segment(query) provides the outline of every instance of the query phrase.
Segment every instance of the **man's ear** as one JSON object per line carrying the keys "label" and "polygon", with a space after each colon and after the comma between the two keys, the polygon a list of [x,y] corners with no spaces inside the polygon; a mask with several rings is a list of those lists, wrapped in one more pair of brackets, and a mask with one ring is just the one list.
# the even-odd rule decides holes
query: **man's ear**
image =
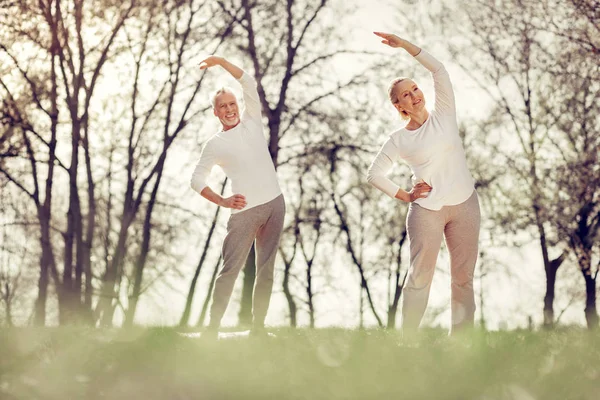
{"label": "man's ear", "polygon": [[217,114],[217,111],[215,107],[213,107],[213,113],[215,116],[219,116]]}

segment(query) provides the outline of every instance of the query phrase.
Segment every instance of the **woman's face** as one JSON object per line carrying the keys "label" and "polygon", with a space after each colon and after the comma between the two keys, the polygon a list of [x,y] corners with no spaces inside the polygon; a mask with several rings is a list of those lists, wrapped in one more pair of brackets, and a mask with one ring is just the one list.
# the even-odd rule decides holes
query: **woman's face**
{"label": "woman's face", "polygon": [[411,115],[419,112],[425,107],[425,101],[423,93],[412,79],[406,79],[395,85],[395,92],[397,101],[394,105],[398,111],[402,112],[403,111]]}

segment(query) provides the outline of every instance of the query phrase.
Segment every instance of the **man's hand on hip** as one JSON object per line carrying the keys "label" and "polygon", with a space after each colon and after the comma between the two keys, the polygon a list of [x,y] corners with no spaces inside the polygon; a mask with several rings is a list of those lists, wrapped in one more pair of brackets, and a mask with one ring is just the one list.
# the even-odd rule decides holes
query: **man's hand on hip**
{"label": "man's hand on hip", "polygon": [[223,207],[239,210],[243,209],[247,204],[246,200],[244,196],[240,194],[235,194],[227,198],[223,198],[219,205]]}

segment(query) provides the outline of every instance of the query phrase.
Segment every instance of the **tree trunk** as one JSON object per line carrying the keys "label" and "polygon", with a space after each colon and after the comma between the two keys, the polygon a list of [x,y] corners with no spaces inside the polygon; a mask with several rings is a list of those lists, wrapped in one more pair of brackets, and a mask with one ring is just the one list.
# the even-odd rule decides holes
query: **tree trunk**
{"label": "tree trunk", "polygon": [[548,265],[546,269],[546,293],[544,299],[543,321],[543,325],[545,329],[550,329],[554,327],[555,318],[554,313],[553,305],[555,297],[555,287],[557,271],[556,269],[552,268],[552,265]]}
{"label": "tree trunk", "polygon": [[575,245],[578,256],[578,260],[581,271],[585,281],[586,299],[584,312],[588,329],[593,330],[598,329],[599,318],[596,305],[596,283],[597,273],[592,273],[592,246],[588,244],[587,238],[588,231],[580,228],[580,232],[585,232],[585,234],[580,234],[584,239],[578,237],[577,240],[572,241]]}
{"label": "tree trunk", "polygon": [[361,283],[361,288],[359,292],[359,329],[363,329],[364,327],[364,301],[363,288]]}
{"label": "tree trunk", "polygon": [[6,322],[7,326],[11,327],[15,325],[13,324],[12,311],[12,303],[11,305],[13,294],[8,280],[8,276],[7,275],[7,280],[5,283],[5,296],[3,300],[4,300],[5,306],[5,314]]}
{"label": "tree trunk", "polygon": [[211,298],[217,276],[218,275],[219,267],[221,260],[221,256],[215,265],[209,286],[202,308],[200,316],[196,325],[199,327],[203,326],[206,315]]}
{"label": "tree trunk", "polygon": [[113,258],[110,263],[104,275],[102,285],[100,291],[100,296],[94,313],[96,318],[100,321],[100,325],[104,326],[108,326],[112,325],[112,316],[113,301],[118,294],[116,287],[117,279],[121,272],[121,267],[125,254],[125,249],[129,227],[133,221],[134,215],[133,211],[129,209],[130,205],[127,200],[124,205],[124,210],[121,219],[121,227],[116,248],[113,254]]}
{"label": "tree trunk", "polygon": [[[179,324],[182,327],[188,325],[192,305],[195,292],[195,288],[202,268],[204,264],[217,222],[221,207],[217,207],[215,211],[207,237],[205,241],[204,247],[190,286],[186,300],[186,304],[181,318]],[[227,181],[227,177],[223,182],[220,194],[223,195]]]}
{"label": "tree trunk", "polygon": [[297,307],[294,300],[290,290],[289,284],[290,272],[292,261],[288,262],[285,262],[283,283],[282,284],[284,294],[288,304],[290,316],[290,327],[297,327]]}
{"label": "tree trunk", "polygon": [[[37,326],[44,326],[46,321],[46,314],[47,292],[49,281],[49,270],[51,263],[54,263],[54,256],[51,243],[50,229],[52,196],[53,176],[56,155],[58,116],[58,86],[56,70],[56,62],[59,43],[57,31],[54,28],[52,34],[51,56],[50,60],[51,64],[51,90],[50,95],[51,109],[50,116],[51,124],[50,131],[48,172],[45,185],[45,198],[43,206],[38,205],[38,219],[40,223],[40,237],[42,252],[40,259],[40,275],[38,283],[38,296],[35,303],[34,314],[34,324]],[[57,292],[59,292],[59,282],[54,282],[57,286]],[[51,27],[55,27],[52,21],[48,21]]]}
{"label": "tree trunk", "polygon": [[46,314],[47,292],[49,280],[48,267],[47,263],[45,260],[46,256],[42,249],[42,255],[40,261],[40,274],[38,282],[38,295],[35,302],[34,311],[34,325],[39,326],[45,326],[46,318]]}
{"label": "tree trunk", "polygon": [[321,225],[320,214],[315,216],[315,220],[313,222],[313,228],[316,234],[315,241],[313,242],[312,255],[309,257],[305,249],[303,242],[301,242],[301,248],[306,264],[306,288],[307,302],[309,314],[310,327],[314,329],[315,323],[314,292],[313,285],[313,272],[312,270],[314,263],[321,234]]}
{"label": "tree trunk", "polygon": [[129,297],[129,304],[125,316],[124,326],[128,328],[132,326],[140,295],[143,278],[143,274],[147,259],[151,237],[151,221],[152,211],[154,206],[160,178],[159,174],[158,180],[152,193],[144,221],[143,228],[143,236],[142,243],[138,257],[135,264],[134,284],[132,293]]}
{"label": "tree trunk", "polygon": [[404,284],[405,278],[406,280],[407,273],[405,273],[402,284],[399,283],[400,275],[399,270],[396,273],[396,282],[394,296],[393,301],[388,310],[388,316],[386,328],[389,329],[395,329],[396,325],[396,319],[397,313],[399,306],[399,301],[403,290]]}
{"label": "tree trunk", "polygon": [[130,303],[126,312],[124,325],[128,327],[133,325],[134,318],[140,296],[144,270],[146,265],[151,240],[152,226],[151,222],[154,208],[166,160],[166,152],[165,157],[161,157],[156,179],[146,210],[143,227],[143,234],[142,243],[138,257],[136,261],[135,268],[134,285],[131,296],[129,296]]}
{"label": "tree trunk", "polygon": [[540,215],[540,207],[534,204],[533,209],[538,230],[540,247],[542,254],[542,256],[546,278],[546,293],[544,299],[544,305],[543,312],[544,320],[543,325],[545,329],[552,329],[554,326],[554,311],[553,307],[555,292],[556,275],[558,269],[566,257],[566,253],[564,252],[556,259],[550,261],[545,230],[542,219]]}
{"label": "tree trunk", "polygon": [[314,328],[315,324],[315,312],[313,298],[314,296],[312,284],[313,284],[312,279],[312,269],[314,256],[307,264],[306,274],[307,284],[306,289],[307,297],[307,301],[309,312],[310,328]]}
{"label": "tree trunk", "polygon": [[599,321],[599,317],[597,312],[596,303],[596,277],[591,275],[584,272],[583,275],[585,280],[586,292],[586,299],[585,314],[587,326],[589,330],[594,330],[598,328]]}
{"label": "tree trunk", "polygon": [[[297,307],[290,289],[290,273],[293,262],[295,258],[300,237],[299,216],[299,207],[295,210],[294,225],[294,230],[293,230],[295,239],[291,256],[288,258],[282,248],[279,248],[284,264],[284,273],[282,285],[284,295],[288,304],[290,316],[290,327],[297,327]],[[300,194],[300,205],[302,202],[302,188]]]}
{"label": "tree trunk", "polygon": [[244,268],[244,272],[242,292],[240,310],[238,316],[238,325],[242,327],[250,326],[252,322],[252,305],[253,291],[256,273],[255,256],[255,247],[253,243]]}
{"label": "tree trunk", "polygon": [[78,114],[78,103],[79,87],[77,83],[73,89],[74,95],[69,106],[71,118],[71,164],[68,169],[69,175],[69,205],[67,213],[67,230],[64,236],[65,240],[62,291],[63,291],[62,302],[59,298],[59,319],[61,324],[70,323],[76,320],[80,308],[81,300],[80,296],[81,288],[76,285],[81,283],[82,265],[82,223],[79,190],[77,179],[79,166],[79,147],[81,139],[81,126]]}
{"label": "tree trunk", "polygon": [[396,256],[396,266],[394,288],[394,296],[393,300],[388,309],[388,316],[386,328],[389,329],[394,329],[396,326],[396,317],[400,299],[408,273],[408,268],[401,283],[400,282],[401,260],[402,260],[401,253],[402,248],[405,241],[407,237],[407,231],[404,227],[400,239],[398,243],[398,252]]}
{"label": "tree trunk", "polygon": [[[93,170],[91,162],[88,135],[88,120],[86,116],[84,124],[84,130],[83,145],[86,169],[88,204],[87,223],[85,237],[83,241],[81,272],[77,276],[79,298],[81,299],[83,290],[83,301],[81,305],[81,313],[82,321],[88,324],[93,324],[92,303],[92,297],[93,289],[92,282],[93,276],[91,264],[91,257],[93,246],[93,242],[96,224],[96,217],[97,211],[95,195],[95,184],[92,173]],[[81,279],[85,279],[84,285]]]}
{"label": "tree trunk", "polygon": [[[366,293],[369,306],[377,322],[379,327],[383,326],[382,321],[377,312],[371,294],[362,264],[358,259],[352,243],[352,239],[350,234],[349,227],[342,210],[338,205],[334,194],[331,195],[333,201],[335,210],[340,220],[340,229],[346,234],[346,248],[350,255],[354,264],[357,268],[360,275],[361,283],[361,287]],[[362,315],[363,311],[361,305],[361,322],[362,320]],[[363,300],[362,297],[362,289],[361,292],[361,304]]]}
{"label": "tree trunk", "polygon": [[[38,209],[38,217],[40,222],[41,228],[40,240],[41,244],[42,252],[40,259],[40,274],[38,282],[38,296],[35,303],[34,324],[37,326],[44,326],[46,321],[46,308],[49,279],[54,257],[50,237],[50,213],[43,206]],[[55,282],[58,294],[60,299],[61,294],[60,289],[60,282]]]}

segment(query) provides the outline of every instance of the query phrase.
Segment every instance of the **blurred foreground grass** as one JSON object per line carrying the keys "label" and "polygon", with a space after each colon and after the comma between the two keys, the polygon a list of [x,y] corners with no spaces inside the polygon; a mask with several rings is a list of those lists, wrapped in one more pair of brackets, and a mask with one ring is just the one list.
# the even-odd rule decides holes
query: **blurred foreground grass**
{"label": "blurred foreground grass", "polygon": [[499,332],[479,333],[459,339],[449,338],[441,331],[424,331],[418,340],[407,341],[396,331],[358,331],[338,329],[309,330],[275,329],[276,338],[243,337],[212,342],[196,338],[183,337],[171,328],[108,330],[78,328],[16,328],[0,330],[0,399],[285,399],[504,399],[527,400],[569,399],[600,400],[600,335],[581,330],[549,332]]}

